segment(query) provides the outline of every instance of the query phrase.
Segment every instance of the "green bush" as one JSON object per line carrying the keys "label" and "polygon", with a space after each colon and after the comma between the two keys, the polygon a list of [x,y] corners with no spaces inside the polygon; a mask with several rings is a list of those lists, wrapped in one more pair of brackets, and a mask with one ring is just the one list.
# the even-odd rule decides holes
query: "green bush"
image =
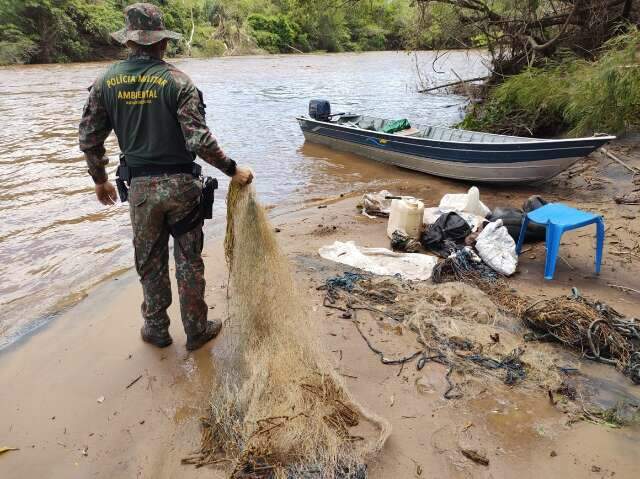
{"label": "green bush", "polygon": [[531,68],[509,78],[491,91],[486,102],[473,108],[461,124],[463,128],[509,134],[541,136],[551,136],[561,134],[576,136],[590,135],[597,132],[620,134],[637,129],[640,125],[640,62],[638,56],[640,49],[640,33],[635,28],[628,33],[616,37],[605,44],[599,58],[590,62],[568,55],[557,62],[549,62],[543,67]]}
{"label": "green bush", "polygon": [[268,16],[261,14],[253,14],[248,17],[247,21],[252,30],[258,46],[272,53],[285,52],[289,52],[294,44],[299,32],[299,27],[287,17],[281,14],[277,15]]}
{"label": "green bush", "polygon": [[35,42],[20,31],[18,27],[12,24],[6,24],[0,30],[0,65],[21,64],[29,62],[32,57],[37,53],[38,48]]}
{"label": "green bush", "polygon": [[192,45],[192,55],[198,57],[211,57],[223,55],[227,49],[223,41],[215,38],[216,28],[210,25],[197,25],[195,29]]}
{"label": "green bush", "polygon": [[0,41],[0,65],[23,64],[29,62],[33,55],[37,53],[37,45],[32,41],[26,38],[19,41],[14,42]]}
{"label": "green bush", "polygon": [[208,39],[193,49],[193,56],[200,57],[210,57],[223,56],[227,49],[223,41],[215,39]]}

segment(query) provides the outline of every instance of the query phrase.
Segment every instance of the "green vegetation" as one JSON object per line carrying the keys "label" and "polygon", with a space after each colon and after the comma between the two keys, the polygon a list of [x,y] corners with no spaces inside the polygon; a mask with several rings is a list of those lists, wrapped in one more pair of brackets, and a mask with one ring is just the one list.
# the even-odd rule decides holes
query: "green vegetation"
{"label": "green vegetation", "polygon": [[621,134],[640,127],[640,32],[635,28],[627,33],[614,37],[603,45],[596,60],[584,60],[566,52],[556,60],[547,60],[544,65],[529,68],[518,74],[510,77],[490,91],[486,102],[473,108],[462,123],[463,128],[521,135],[547,136],[567,133],[571,136],[589,135],[598,132]]}
{"label": "green vegetation", "polygon": [[[265,52],[278,53],[307,52],[321,50],[332,52],[398,49],[417,45],[415,38],[418,13],[408,0],[149,0],[161,6],[167,27],[183,33],[185,40],[172,45],[170,53],[175,55],[206,56]],[[68,62],[117,57],[123,50],[109,38],[109,33],[123,27],[122,10],[131,0],[0,0],[0,64]]]}
{"label": "green vegetation", "polygon": [[60,62],[89,59],[91,51],[101,45],[107,45],[108,32],[121,23],[121,17],[117,13],[112,2],[100,2],[90,3],[84,0],[25,0],[18,2],[11,0],[0,0],[0,63],[53,62]]}

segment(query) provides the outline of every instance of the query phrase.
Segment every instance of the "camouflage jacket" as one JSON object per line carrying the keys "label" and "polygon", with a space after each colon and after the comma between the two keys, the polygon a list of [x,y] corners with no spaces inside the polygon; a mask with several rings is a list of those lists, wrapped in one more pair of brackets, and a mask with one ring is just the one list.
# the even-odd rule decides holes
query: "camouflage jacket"
{"label": "camouflage jacket", "polygon": [[[175,115],[177,119],[184,138],[186,150],[199,156],[228,175],[234,175],[236,166],[235,162],[226,156],[211,133],[206,124],[204,108],[198,90],[188,76],[170,64],[165,64],[177,90],[177,102]],[[80,149],[84,152],[88,167],[89,173],[97,184],[104,183],[107,179],[105,168],[109,160],[105,152],[104,142],[114,128],[112,118],[113,114],[105,102],[103,92],[105,85],[105,73],[93,83],[83,111],[79,129],[79,141]],[[124,62],[154,60],[147,56],[133,54]],[[123,142],[117,129],[121,146]]]}

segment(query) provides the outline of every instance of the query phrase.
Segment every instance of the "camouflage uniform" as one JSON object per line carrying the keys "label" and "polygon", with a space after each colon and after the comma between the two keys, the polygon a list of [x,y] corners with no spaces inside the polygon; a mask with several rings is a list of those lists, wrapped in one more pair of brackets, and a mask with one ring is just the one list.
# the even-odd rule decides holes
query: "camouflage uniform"
{"label": "camouflage uniform", "polygon": [[[142,312],[146,324],[151,330],[161,333],[169,328],[169,320],[166,310],[172,302],[168,266],[169,252],[168,247],[169,231],[166,224],[172,224],[186,216],[198,204],[201,193],[201,182],[186,174],[155,177],[140,177],[132,180],[129,198],[136,268],[141,280],[144,296]],[[182,321],[187,336],[195,336],[202,333],[207,315],[207,306],[204,300],[205,281],[204,276],[204,265],[201,255],[203,243],[203,234],[202,227],[198,227],[174,239],[174,255]]]}
{"label": "camouflage uniform", "polygon": [[[133,53],[127,60],[115,64],[96,80],[92,87],[84,109],[79,129],[80,150],[84,151],[90,175],[97,185],[108,181],[105,167],[108,162],[103,142],[114,129],[129,166],[191,164],[197,155],[231,177],[235,172],[235,162],[224,154],[206,125],[204,108],[200,94],[188,76],[173,66],[145,54]],[[158,176],[143,176],[134,178],[130,186],[129,199],[136,267],[144,292],[142,311],[147,331],[159,336],[168,335],[169,319],[166,311],[171,302],[171,290],[168,269],[168,252],[169,226],[182,219],[199,204],[202,182],[189,174],[165,174]],[[174,239],[174,254],[183,325],[188,337],[194,337],[203,332],[207,321],[207,306],[204,300],[204,265],[201,257],[203,234],[202,225]],[[176,38],[177,33],[165,31],[159,8],[149,4],[135,4],[126,9],[126,28],[112,35],[120,42],[132,41],[146,46],[166,38]]]}

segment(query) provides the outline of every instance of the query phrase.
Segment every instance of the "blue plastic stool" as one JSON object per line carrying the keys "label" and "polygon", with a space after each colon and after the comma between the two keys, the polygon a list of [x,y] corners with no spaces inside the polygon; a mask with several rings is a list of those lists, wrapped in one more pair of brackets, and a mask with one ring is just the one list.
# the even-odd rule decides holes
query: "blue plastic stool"
{"label": "blue plastic stool", "polygon": [[600,274],[605,234],[604,220],[601,216],[586,212],[558,203],[551,203],[528,213],[524,216],[516,251],[520,255],[525,238],[529,221],[546,226],[546,246],[547,250],[545,268],[545,279],[549,280],[553,279],[562,235],[564,232],[593,224],[597,224],[597,245],[595,263],[596,274]]}

